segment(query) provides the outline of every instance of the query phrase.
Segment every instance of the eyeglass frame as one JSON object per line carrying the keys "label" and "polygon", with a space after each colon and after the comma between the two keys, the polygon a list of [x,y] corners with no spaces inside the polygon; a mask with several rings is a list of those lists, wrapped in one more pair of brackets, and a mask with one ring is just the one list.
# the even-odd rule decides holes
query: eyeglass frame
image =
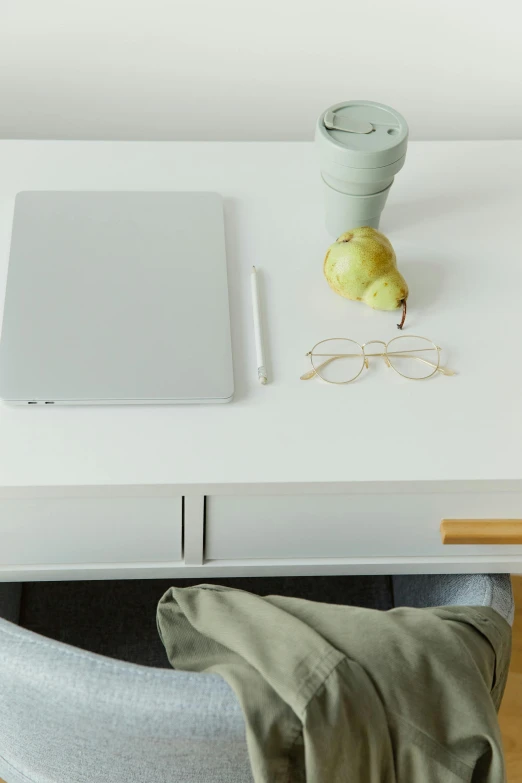
{"label": "eyeglass frame", "polygon": [[[416,335],[401,335],[391,339],[388,343],[380,340],[373,340],[361,345],[351,338],[337,337],[324,339],[315,344],[311,350],[304,355],[309,356],[313,369],[301,376],[299,380],[308,380],[317,377],[326,382],[335,385],[345,385],[354,382],[362,373],[364,369],[369,369],[369,357],[382,357],[386,364],[407,380],[426,380],[434,376],[437,372],[449,376],[457,374],[452,370],[440,366],[440,356],[442,348],[434,343],[430,339]],[[360,348],[362,361],[360,370],[354,377],[346,381],[332,381],[325,378],[317,371],[337,358],[356,356],[359,354],[340,354],[334,355],[324,354],[332,357],[318,366],[318,370],[314,366],[312,356],[316,348],[321,344],[334,340],[344,340],[352,342]],[[436,349],[437,353],[437,365],[419,357],[412,357],[433,367],[433,372],[421,378],[413,378],[400,372],[389,359],[388,346],[395,341],[407,338],[420,339],[430,342],[433,348],[415,349],[419,351]],[[383,353],[366,354],[365,348],[373,344],[380,344],[386,346]],[[414,351],[405,350],[398,353],[403,354]]]}

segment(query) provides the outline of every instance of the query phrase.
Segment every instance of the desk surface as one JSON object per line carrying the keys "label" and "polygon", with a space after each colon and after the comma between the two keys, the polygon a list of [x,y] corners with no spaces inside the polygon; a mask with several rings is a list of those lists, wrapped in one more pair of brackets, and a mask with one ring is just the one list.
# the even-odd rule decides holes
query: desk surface
{"label": "desk surface", "polygon": [[[522,142],[411,142],[406,163],[393,185],[381,226],[395,247],[400,269],[411,286],[406,333],[428,336],[444,348],[446,363],[459,372],[455,377],[437,377],[422,383],[407,381],[377,362],[353,385],[334,387],[315,381],[301,382],[298,377],[309,367],[305,354],[319,339],[343,335],[361,342],[396,337],[397,313],[379,312],[335,296],[322,277],[322,260],[330,240],[323,227],[322,194],[313,145],[305,143],[170,143],[1,141],[0,146],[0,298],[3,302],[15,192],[34,189],[109,190],[216,190],[225,197],[236,400],[230,405],[154,407],[17,408],[0,405],[0,488],[105,485],[209,485],[381,481],[522,479],[522,364],[520,360],[522,327]],[[265,306],[269,386],[257,384],[250,293],[250,270],[253,263],[262,271],[262,293]]]}

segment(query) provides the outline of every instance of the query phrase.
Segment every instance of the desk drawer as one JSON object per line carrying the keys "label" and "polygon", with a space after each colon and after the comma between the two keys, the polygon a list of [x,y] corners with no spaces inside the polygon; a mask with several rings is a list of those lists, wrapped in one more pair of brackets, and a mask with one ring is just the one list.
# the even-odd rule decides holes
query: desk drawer
{"label": "desk drawer", "polygon": [[442,545],[440,525],[442,519],[481,519],[522,518],[522,493],[494,493],[306,495],[292,496],[213,496],[207,498],[205,556],[208,560],[261,559],[455,556],[498,554],[522,554],[522,545]]}
{"label": "desk drawer", "polygon": [[0,565],[30,565],[145,562],[181,560],[182,498],[177,496],[143,497],[89,497],[59,498],[0,498]]}

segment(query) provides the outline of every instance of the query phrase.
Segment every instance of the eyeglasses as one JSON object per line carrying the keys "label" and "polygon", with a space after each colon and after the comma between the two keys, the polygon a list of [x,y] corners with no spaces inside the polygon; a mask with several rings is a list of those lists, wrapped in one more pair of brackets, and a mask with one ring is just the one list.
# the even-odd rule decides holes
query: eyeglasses
{"label": "eyeglasses", "polygon": [[[427,338],[415,336],[399,336],[386,343],[377,339],[361,345],[351,339],[343,338],[336,338],[324,340],[316,344],[313,349],[305,355],[310,357],[313,369],[301,376],[301,381],[318,377],[331,384],[347,384],[357,379],[365,367],[369,369],[369,357],[381,357],[388,367],[392,368],[400,375],[411,380],[424,380],[438,373],[449,376],[455,375],[454,371],[440,366],[440,353],[442,349]],[[367,348],[371,345],[380,345],[385,347],[381,352],[368,353]]]}

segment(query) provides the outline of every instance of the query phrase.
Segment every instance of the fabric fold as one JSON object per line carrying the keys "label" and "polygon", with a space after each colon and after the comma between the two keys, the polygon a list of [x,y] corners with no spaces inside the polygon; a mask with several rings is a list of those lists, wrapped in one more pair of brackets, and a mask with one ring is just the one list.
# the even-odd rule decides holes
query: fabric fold
{"label": "fabric fold", "polygon": [[472,782],[502,783],[505,779],[501,740],[496,713],[505,686],[510,650],[511,628],[501,616],[487,607],[400,608],[385,612],[277,596],[262,597],[231,588],[205,585],[188,588],[171,588],[159,602],[157,616],[158,629],[170,661],[176,669],[218,672],[232,687],[243,709],[249,754],[255,783],[402,783],[426,779],[434,783]]}

